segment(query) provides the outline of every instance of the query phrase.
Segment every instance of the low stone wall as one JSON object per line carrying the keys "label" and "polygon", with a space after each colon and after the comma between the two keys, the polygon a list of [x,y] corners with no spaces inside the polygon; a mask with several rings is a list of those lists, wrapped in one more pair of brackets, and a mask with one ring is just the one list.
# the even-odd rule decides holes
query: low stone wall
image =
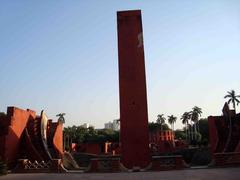
{"label": "low stone wall", "polygon": [[176,156],[152,156],[152,163],[151,170],[155,171],[170,170],[177,170],[182,169],[186,167],[187,167],[186,163],[184,162],[183,157],[179,155],[174,155]]}
{"label": "low stone wall", "polygon": [[188,167],[183,159],[183,157],[179,155],[175,155],[177,156],[152,156],[152,161],[149,165],[149,166],[144,169],[141,169],[137,167],[135,167],[132,169],[128,169],[123,166],[120,161],[120,157],[116,157],[112,156],[108,157],[104,157],[92,158],[88,169],[87,172],[121,172],[125,171],[126,172],[145,171],[154,171],[173,170],[179,170]]}
{"label": "low stone wall", "polygon": [[240,166],[240,152],[230,152],[228,153],[215,153],[214,156],[214,165],[217,166]]}
{"label": "low stone wall", "polygon": [[118,157],[100,157],[96,158],[92,158],[90,164],[89,169],[86,171],[91,172],[120,172],[121,170],[120,158]]}

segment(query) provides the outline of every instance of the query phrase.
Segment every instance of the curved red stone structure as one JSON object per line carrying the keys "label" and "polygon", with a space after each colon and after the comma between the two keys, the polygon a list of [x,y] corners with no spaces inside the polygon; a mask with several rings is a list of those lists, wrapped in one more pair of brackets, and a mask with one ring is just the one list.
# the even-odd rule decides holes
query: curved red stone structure
{"label": "curved red stone structure", "polygon": [[[43,132],[43,111],[40,116],[37,116],[35,112],[29,109],[25,110],[20,109],[15,107],[8,107],[6,116],[0,116],[0,157],[8,164],[9,168],[13,168],[17,163],[17,159],[28,159],[32,161],[32,162],[37,161],[41,162],[42,161],[48,162],[49,161],[53,161],[53,159],[61,159],[63,155],[63,150],[62,123],[50,123],[49,126],[49,121],[45,118],[46,130],[47,141],[44,140],[42,132]],[[47,127],[47,121],[48,123],[48,130]]]}
{"label": "curved red stone structure", "polygon": [[239,148],[240,138],[240,114],[236,114],[234,110],[230,110],[227,103],[225,103],[223,110],[223,115],[221,116],[209,116],[208,119],[209,130],[211,147],[212,153],[233,152],[240,152],[238,149]]}
{"label": "curved red stone structure", "polygon": [[8,165],[12,166],[16,161],[18,157],[18,153],[21,140],[21,137],[23,133],[28,121],[35,118],[36,116],[35,112],[30,110],[24,110],[14,107],[8,107],[7,111],[7,115],[6,117],[2,117],[0,121],[0,127],[1,127],[0,131],[2,131],[5,133],[1,134],[0,149],[1,154],[0,155],[2,158],[8,162]]}
{"label": "curved red stone structure", "polygon": [[208,116],[209,133],[211,148],[212,155],[214,160],[215,160],[216,165],[222,166],[225,165],[240,165],[240,113],[236,114],[234,110],[230,110],[227,103],[225,103],[223,110],[223,115],[221,116]]}
{"label": "curved red stone structure", "polygon": [[[48,136],[50,140],[50,143],[48,143],[49,147],[50,147],[53,149],[54,153],[52,153],[52,156],[55,158],[62,158],[63,156],[63,151],[64,153],[63,146],[63,124],[58,122],[51,122],[51,124],[49,128],[51,130],[52,128],[53,136]],[[50,145],[51,142],[52,146],[52,148]],[[54,126],[54,130],[53,128]]]}

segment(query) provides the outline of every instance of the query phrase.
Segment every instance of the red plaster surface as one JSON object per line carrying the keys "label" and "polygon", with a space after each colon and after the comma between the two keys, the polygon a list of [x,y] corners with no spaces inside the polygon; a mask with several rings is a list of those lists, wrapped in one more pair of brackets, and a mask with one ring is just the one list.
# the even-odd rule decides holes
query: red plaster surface
{"label": "red plaster surface", "polygon": [[101,144],[97,143],[83,143],[81,144],[80,145],[78,149],[79,152],[81,152],[93,154],[98,154],[105,153],[101,151]]}
{"label": "red plaster surface", "polygon": [[151,153],[155,154],[158,153],[169,152],[173,152],[176,148],[174,146],[174,136],[173,132],[169,130],[164,130],[166,131],[162,131],[150,132],[149,135],[149,141],[151,145]]}
{"label": "red plaster surface", "polygon": [[4,151],[2,155],[4,160],[6,160],[8,163],[9,164],[13,163],[16,159],[18,154],[20,141],[21,136],[24,130],[29,119],[34,118],[35,118],[35,112],[30,110],[27,110],[27,111],[14,107],[8,107],[7,112],[7,118],[6,120],[8,125],[9,123],[7,135],[4,136],[5,141],[4,146]]}
{"label": "red plaster surface", "polygon": [[2,157],[4,161],[6,161],[9,167],[11,168],[15,166],[18,159],[26,158],[32,161],[41,161],[44,159],[43,155],[48,153],[49,157],[45,160],[50,160],[51,158],[49,153],[49,148],[53,149],[52,153],[54,158],[61,158],[63,154],[63,137],[62,128],[63,128],[61,123],[49,123],[55,125],[50,128],[52,133],[48,135],[47,139],[50,141],[52,146],[48,146],[46,147],[40,146],[42,141],[41,132],[41,119],[38,115],[37,117],[35,112],[30,110],[24,110],[14,107],[8,107],[6,116],[0,116],[0,157]]}
{"label": "red plaster surface", "polygon": [[63,157],[63,124],[58,122],[57,125],[53,139],[53,144],[55,149],[60,157]]}
{"label": "red plaster surface", "polygon": [[208,119],[209,135],[209,140],[211,145],[211,149],[212,155],[216,150],[218,142],[218,135],[217,130],[215,124],[215,118],[213,116],[209,116]]}
{"label": "red plaster surface", "polygon": [[229,109],[228,105],[226,102],[223,109],[223,115],[221,116],[209,116],[208,118],[209,132],[211,147],[212,156],[215,161],[215,165],[219,166],[240,165],[240,113],[236,115],[235,111]]}
{"label": "red plaster surface", "polygon": [[136,166],[144,168],[150,163],[149,140],[148,133],[148,118],[147,105],[146,82],[145,72],[144,55],[144,51],[142,35],[143,31],[142,30],[141,11],[137,10],[138,11],[123,11],[117,13],[118,41],[119,70],[120,108],[121,131],[120,136],[122,155],[121,163],[128,168],[133,168],[133,166]]}
{"label": "red plaster surface", "polygon": [[149,133],[149,138],[150,142],[157,143],[163,141],[174,141],[174,136],[172,132],[173,131],[168,130],[170,131],[161,131],[153,132]]}

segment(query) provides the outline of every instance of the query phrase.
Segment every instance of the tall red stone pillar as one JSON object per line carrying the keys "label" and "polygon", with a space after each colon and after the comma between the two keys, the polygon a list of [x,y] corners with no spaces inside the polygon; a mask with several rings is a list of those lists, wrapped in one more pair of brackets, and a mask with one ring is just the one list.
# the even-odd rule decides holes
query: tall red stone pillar
{"label": "tall red stone pillar", "polygon": [[125,167],[129,168],[138,167],[143,168],[149,165],[150,161],[149,141],[148,132],[148,121],[147,104],[146,83],[145,70],[144,55],[143,38],[141,14],[141,10],[135,10],[133,11],[125,11],[117,12],[118,43],[119,73],[120,102],[120,119],[121,123],[120,136],[122,156],[121,161]]}

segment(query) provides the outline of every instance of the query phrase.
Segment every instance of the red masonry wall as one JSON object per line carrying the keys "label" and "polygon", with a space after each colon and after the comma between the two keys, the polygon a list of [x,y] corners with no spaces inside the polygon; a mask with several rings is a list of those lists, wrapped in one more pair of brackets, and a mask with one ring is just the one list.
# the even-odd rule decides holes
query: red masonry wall
{"label": "red masonry wall", "polygon": [[101,144],[97,143],[83,143],[81,144],[80,145],[80,146],[78,150],[80,152],[94,154],[98,154],[105,153],[101,151]]}
{"label": "red masonry wall", "polygon": [[119,79],[120,101],[120,113],[121,129],[120,138],[122,150],[122,156],[121,163],[128,168],[132,168],[135,166],[143,168],[147,166],[150,162],[149,140],[148,133],[148,123],[147,100],[146,85],[145,68],[144,57],[143,36],[141,14],[141,10],[135,10],[133,11],[125,11],[117,12],[118,43],[119,69]]}
{"label": "red masonry wall", "polygon": [[55,149],[59,154],[60,157],[63,157],[63,124],[58,122],[57,125],[53,139],[53,144]]}
{"label": "red masonry wall", "polygon": [[208,119],[209,136],[210,140],[209,141],[211,145],[211,153],[213,154],[215,151],[217,147],[218,141],[218,136],[217,129],[215,123],[216,118],[212,116],[209,116]]}
{"label": "red masonry wall", "polygon": [[34,111],[28,110],[24,110],[14,107],[8,107],[7,112],[7,122],[8,120],[10,125],[8,128],[8,132],[6,136],[5,137],[5,144],[3,158],[10,164],[16,161],[19,149],[20,138],[25,127],[30,117],[31,118],[35,118],[36,115]]}

